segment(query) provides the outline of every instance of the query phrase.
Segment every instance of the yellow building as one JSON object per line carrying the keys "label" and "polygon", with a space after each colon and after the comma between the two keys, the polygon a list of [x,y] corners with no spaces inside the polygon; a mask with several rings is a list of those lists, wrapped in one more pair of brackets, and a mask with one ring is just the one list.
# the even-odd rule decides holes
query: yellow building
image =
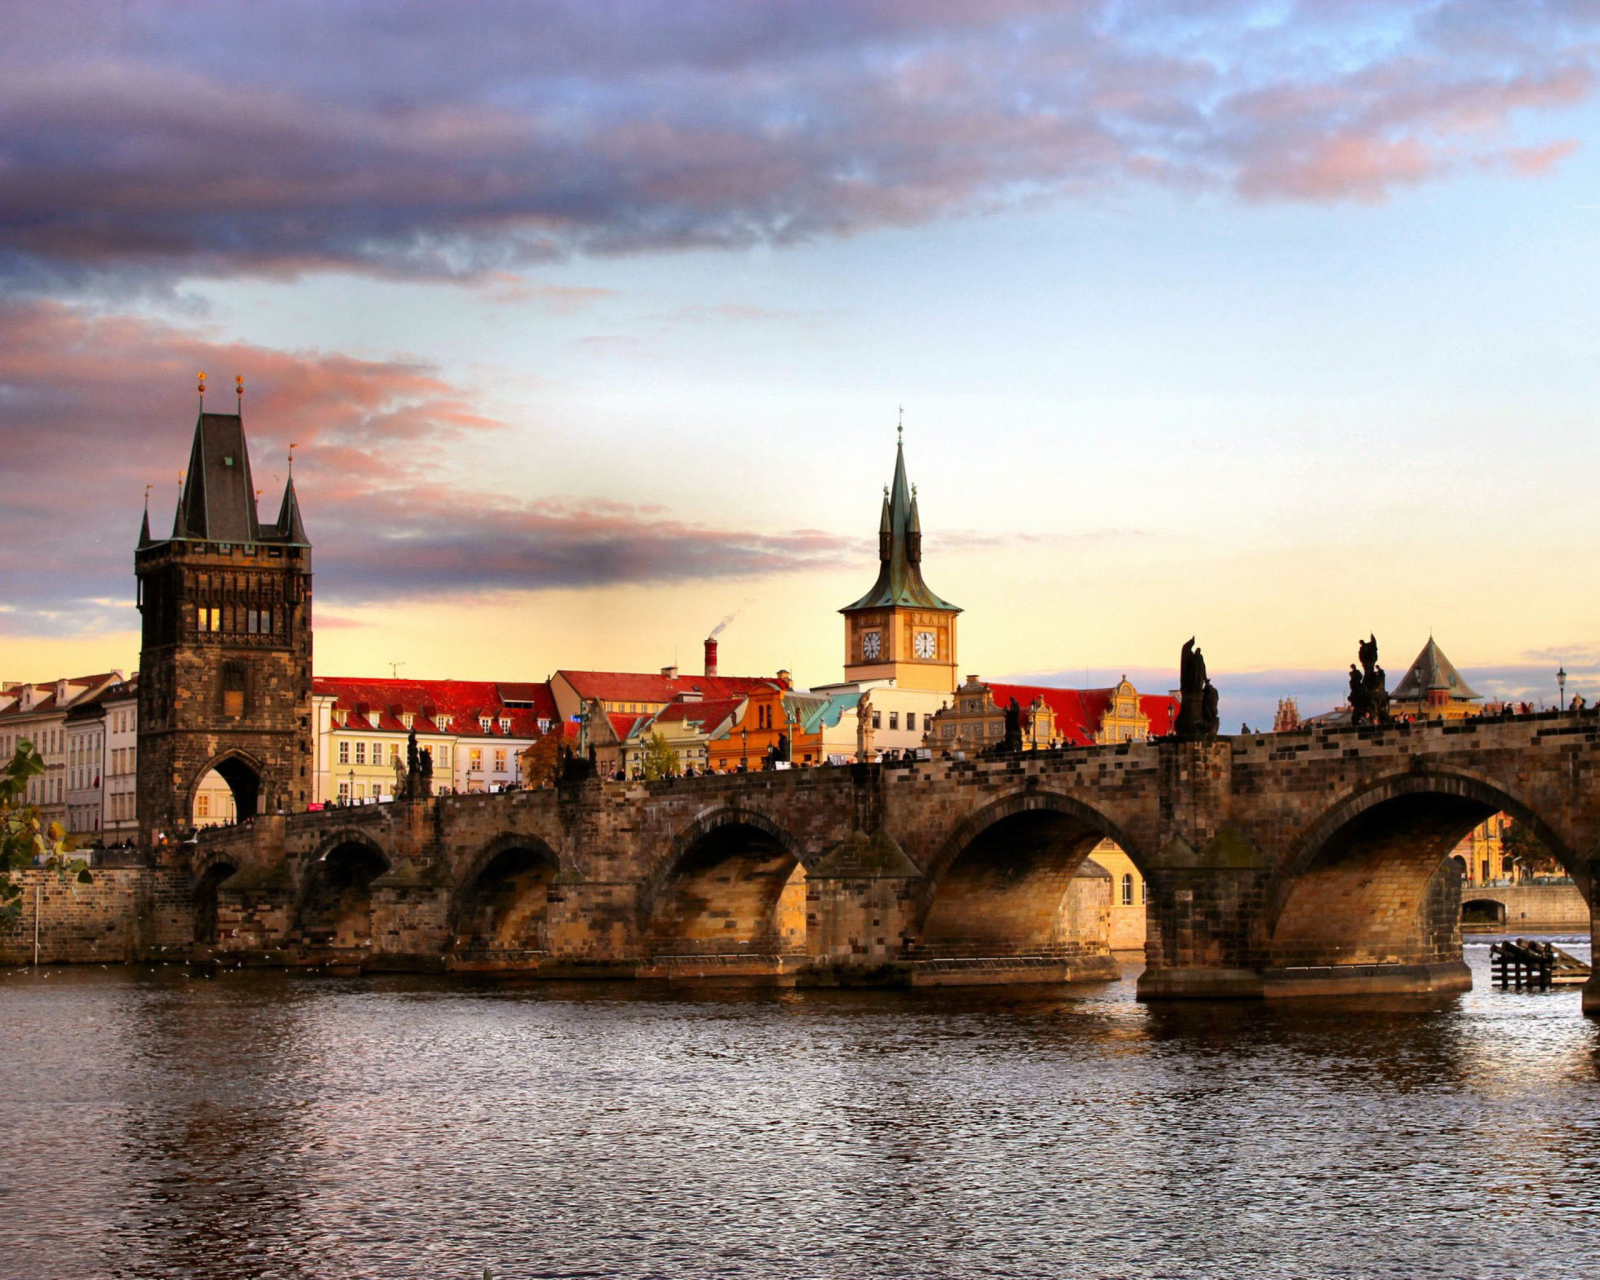
{"label": "yellow building", "polygon": [[1108,944],[1112,950],[1140,950],[1145,946],[1147,886],[1142,874],[1124,851],[1113,840],[1101,840],[1088,856],[1111,876],[1112,886]]}

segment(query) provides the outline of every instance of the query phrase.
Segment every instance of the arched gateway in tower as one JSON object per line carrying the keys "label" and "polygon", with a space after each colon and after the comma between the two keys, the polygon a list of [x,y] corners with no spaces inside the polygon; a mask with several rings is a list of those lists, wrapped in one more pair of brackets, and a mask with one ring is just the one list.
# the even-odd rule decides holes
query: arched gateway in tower
{"label": "arched gateway in tower", "polygon": [[231,792],[233,815],[242,821],[260,812],[304,808],[312,788],[311,669],[311,551],[290,475],[275,524],[259,521],[241,415],[202,412],[197,420],[189,465],[170,539],[153,540],[146,511],[135,559],[142,630],[139,695],[138,812],[144,841],[192,826],[202,782],[215,773]]}

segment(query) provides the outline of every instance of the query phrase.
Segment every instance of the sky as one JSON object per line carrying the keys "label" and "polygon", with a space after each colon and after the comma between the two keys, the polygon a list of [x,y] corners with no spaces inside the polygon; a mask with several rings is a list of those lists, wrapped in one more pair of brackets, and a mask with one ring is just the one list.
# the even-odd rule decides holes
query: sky
{"label": "sky", "polygon": [[791,670],[802,685],[841,679],[843,606],[874,578],[876,517],[902,417],[933,589],[960,605],[962,674],[1170,689],[1182,641],[1197,636],[1220,690],[1224,724],[1269,722],[1278,697],[1296,696],[1305,715],[1337,705],[1357,640],[1373,632],[1395,679],[1432,634],[1481,693],[1551,701],[1559,666],[1573,691],[1600,696],[1600,615],[1587,574],[1599,540],[1600,268],[1600,2],[1343,0],[1266,4],[1001,0],[597,0],[547,4],[0,2],[0,678],[33,680],[138,664],[131,558],[147,487],[156,532],[168,526],[194,425],[196,371],[226,408],[236,373],[266,516],[275,514],[289,447],[316,562],[316,670],[325,674],[538,680],[558,668],[694,668],[704,635],[721,621],[724,670]]}

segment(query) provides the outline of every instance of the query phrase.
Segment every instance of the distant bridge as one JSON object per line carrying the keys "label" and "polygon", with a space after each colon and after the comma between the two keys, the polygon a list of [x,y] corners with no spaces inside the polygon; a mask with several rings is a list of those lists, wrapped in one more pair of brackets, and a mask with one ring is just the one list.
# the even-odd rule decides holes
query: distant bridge
{"label": "distant bridge", "polygon": [[[960,761],[828,768],[449,797],[257,819],[250,827],[205,831],[192,852],[200,953],[254,961],[390,968],[522,969],[546,975],[719,976],[819,983],[935,983],[1066,980],[1114,973],[1089,881],[1077,875],[1094,843],[1107,836],[1124,849],[1148,879],[1147,965],[1139,993],[1148,997],[1450,991],[1471,985],[1460,951],[1458,866],[1447,855],[1460,838],[1497,810],[1529,823],[1573,876],[1586,905],[1593,905],[1600,837],[1600,712],[1581,712],[1069,749]],[[1600,1009],[1600,986],[1589,984],[1585,1008]]]}

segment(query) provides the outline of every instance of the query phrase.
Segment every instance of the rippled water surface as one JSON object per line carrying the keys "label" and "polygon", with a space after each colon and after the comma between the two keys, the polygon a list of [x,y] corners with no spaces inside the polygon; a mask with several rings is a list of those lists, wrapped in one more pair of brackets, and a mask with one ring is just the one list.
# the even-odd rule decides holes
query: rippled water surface
{"label": "rippled water surface", "polygon": [[1600,1024],[1580,1016],[1578,993],[1503,994],[1487,984],[1487,939],[1468,945],[1479,986],[1470,995],[1431,1005],[1136,1004],[1131,982],[1060,989],[893,993],[678,991],[636,985],[512,987],[428,978],[333,979],[247,971],[206,978],[177,967],[22,971],[0,977],[6,1124],[0,1127],[0,1275],[7,1277],[469,1277],[592,1276],[773,1277],[1590,1277],[1600,1274]]}

